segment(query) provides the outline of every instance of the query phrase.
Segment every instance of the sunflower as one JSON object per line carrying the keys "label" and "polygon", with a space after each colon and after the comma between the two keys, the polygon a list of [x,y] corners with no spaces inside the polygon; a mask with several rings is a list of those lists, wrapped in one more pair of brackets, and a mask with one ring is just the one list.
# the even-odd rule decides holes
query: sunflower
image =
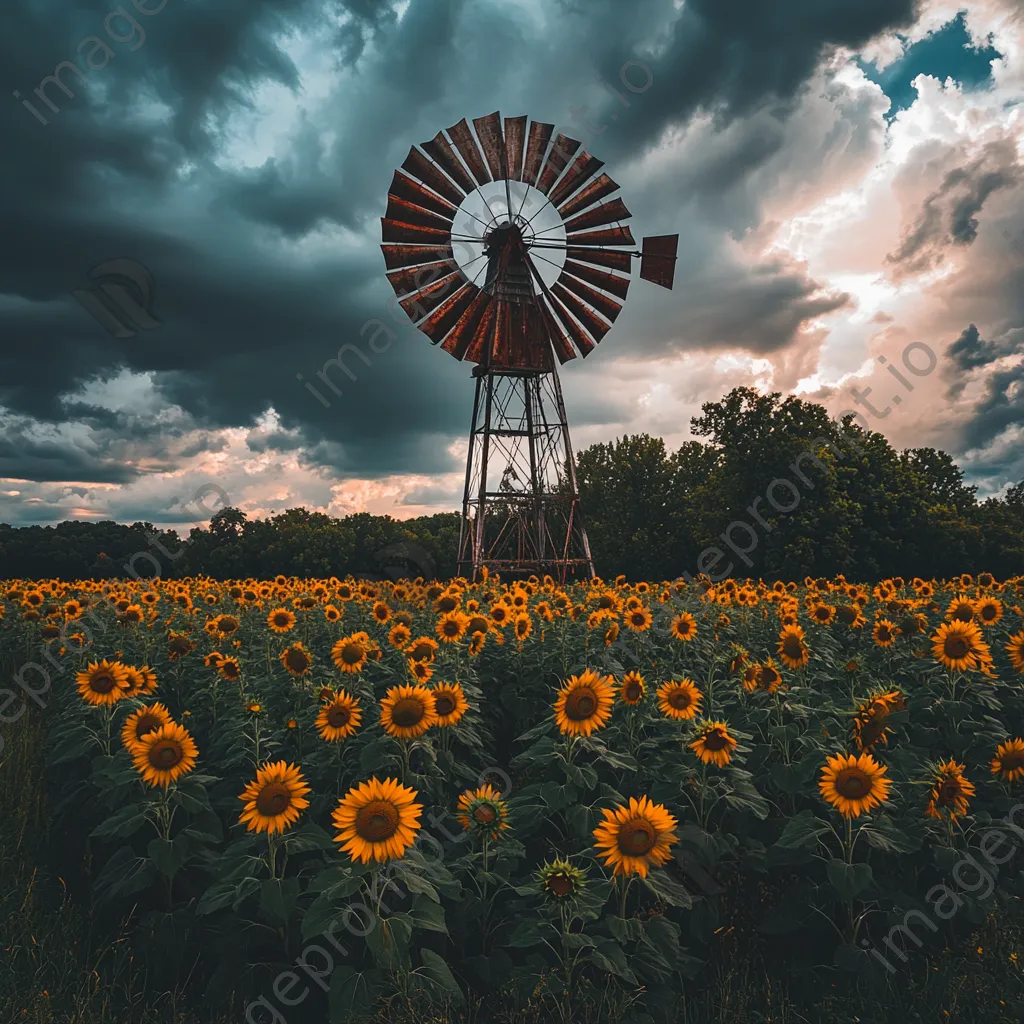
{"label": "sunflower", "polygon": [[142,607],[137,604],[131,604],[117,617],[122,624],[135,624],[140,623],[143,619],[144,615]]}
{"label": "sunflower", "polygon": [[205,655],[203,660],[206,667],[217,668],[225,656],[216,650]]}
{"label": "sunflower", "polygon": [[737,747],[737,740],[729,733],[727,723],[720,721],[706,721],[697,726],[696,737],[689,745],[703,763],[723,767],[730,762],[733,750]]}
{"label": "sunflower", "polygon": [[976,611],[974,603],[966,594],[960,594],[952,600],[946,610],[945,617],[948,621],[953,621],[966,623],[970,623],[974,621],[976,616]]}
{"label": "sunflower", "polygon": [[310,653],[301,642],[296,642],[287,647],[280,655],[280,661],[283,666],[292,676],[301,677],[307,674],[312,666],[313,660]]}
{"label": "sunflower", "polygon": [[685,642],[690,641],[695,637],[697,630],[697,625],[693,616],[687,612],[680,612],[672,621],[670,625],[670,631],[673,636],[680,640]]}
{"label": "sunflower", "polygon": [[990,626],[996,623],[1002,618],[1003,612],[1003,603],[993,596],[986,596],[975,602],[975,611],[977,620],[984,626]]}
{"label": "sunflower", "polygon": [[433,670],[427,662],[408,659],[407,663],[411,676],[419,683],[425,683],[430,680],[433,674]]}
{"label": "sunflower", "polygon": [[488,783],[474,790],[468,789],[459,797],[457,815],[466,832],[475,833],[495,840],[499,838],[501,832],[510,828],[507,807],[497,791]]}
{"label": "sunflower", "polygon": [[615,875],[639,875],[645,879],[650,868],[662,866],[670,858],[670,847],[679,840],[676,834],[677,821],[664,806],[652,802],[645,796],[630,799],[628,805],[603,811],[603,820],[594,831],[595,844],[606,867],[612,868]]}
{"label": "sunflower", "polygon": [[1024,673],[1024,630],[1023,630],[1009,637],[1005,649],[1012,665],[1018,673]]}
{"label": "sunflower", "polygon": [[401,652],[409,642],[411,638],[411,632],[408,627],[402,623],[396,623],[390,630],[388,634],[388,640],[391,645]]}
{"label": "sunflower", "polygon": [[762,663],[754,663],[754,681],[755,687],[769,693],[775,693],[782,688],[782,677],[773,660],[770,656]]}
{"label": "sunflower", "polygon": [[287,632],[293,628],[296,622],[296,617],[291,611],[283,607],[279,607],[268,614],[267,621],[268,627],[275,633],[283,633]]}
{"label": "sunflower", "polygon": [[421,805],[416,802],[417,792],[400,784],[396,779],[389,778],[381,782],[375,777],[351,789],[339,802],[331,817],[338,830],[335,840],[352,859],[367,863],[371,861],[381,862],[401,858],[414,841],[420,826]]}
{"label": "sunflower", "polygon": [[122,744],[130,753],[134,750],[143,736],[173,721],[169,711],[162,703],[154,703],[137,709],[130,714],[122,726],[121,735]]}
{"label": "sunflower", "polygon": [[947,668],[954,671],[963,671],[977,667],[980,656],[987,648],[982,639],[980,629],[976,623],[955,619],[941,624],[932,639],[934,657]]}
{"label": "sunflower", "polygon": [[798,625],[788,625],[781,630],[777,644],[777,650],[783,664],[792,669],[802,669],[809,661],[809,652],[803,640],[804,630]]}
{"label": "sunflower", "polygon": [[876,623],[872,632],[872,636],[875,642],[879,647],[886,648],[892,646],[896,637],[898,630],[895,624],[887,619],[879,619]]}
{"label": "sunflower", "polygon": [[435,700],[435,709],[438,727],[447,727],[457,724],[465,714],[469,706],[461,685],[457,683],[452,684],[442,683],[433,688],[432,692]]}
{"label": "sunflower", "polygon": [[81,697],[88,703],[94,706],[110,706],[129,694],[129,681],[127,668],[119,662],[104,659],[98,663],[89,663],[87,669],[76,674],[76,686]]}
{"label": "sunflower", "polygon": [[692,680],[686,678],[667,682],[661,685],[656,692],[659,708],[666,717],[678,720],[689,720],[695,718],[700,710],[700,704],[703,695]]}
{"label": "sunflower", "polygon": [[841,624],[846,626],[851,629],[859,629],[865,624],[866,620],[860,608],[857,604],[842,604],[835,607],[835,619]]}
{"label": "sunflower", "polygon": [[889,716],[892,711],[902,711],[905,707],[905,699],[899,690],[877,692],[859,707],[853,723],[853,739],[859,751],[871,751],[879,742],[888,746],[888,738],[893,731],[887,727]]}
{"label": "sunflower", "polygon": [[435,630],[440,641],[447,644],[455,643],[462,639],[467,629],[469,619],[464,613],[457,611],[452,611],[442,615],[437,622]]}
{"label": "sunflower", "polygon": [[239,798],[245,803],[238,822],[247,825],[248,831],[273,833],[282,832],[292,826],[309,804],[306,796],[311,790],[298,767],[283,761],[267,764],[258,770],[256,779],[248,784]]}
{"label": "sunflower", "polygon": [[574,736],[588,736],[594,731],[604,726],[609,720],[614,699],[610,676],[600,676],[589,668],[578,676],[572,675],[560,689],[554,705],[554,715],[556,723],[563,734]]}
{"label": "sunflower", "polygon": [[240,665],[237,659],[233,657],[224,657],[219,663],[217,667],[221,675],[230,681],[235,681],[239,679],[241,674],[241,670]]}
{"label": "sunflower", "polygon": [[389,606],[384,601],[376,601],[373,606],[371,613],[376,622],[383,624],[387,622],[391,617],[392,612]]}
{"label": "sunflower", "polygon": [[571,864],[568,860],[557,858],[551,862],[545,862],[537,873],[536,880],[542,893],[557,900],[566,899],[578,896],[585,886],[586,877],[583,871]]}
{"label": "sunflower", "polygon": [[216,630],[223,636],[227,636],[232,634],[238,630],[239,626],[239,619],[233,615],[223,614],[218,616],[213,620]]}
{"label": "sunflower", "polygon": [[388,734],[399,739],[406,740],[417,738],[438,722],[435,697],[433,692],[425,687],[416,685],[403,685],[389,688],[381,704],[381,723]]}
{"label": "sunflower", "polygon": [[514,633],[517,640],[521,642],[526,640],[532,634],[532,620],[527,612],[522,612],[517,614],[514,620]]}
{"label": "sunflower", "polygon": [[870,811],[888,799],[891,781],[883,777],[888,769],[879,764],[870,753],[864,752],[857,755],[838,754],[828,758],[819,781],[819,790],[823,798],[837,809],[845,818],[853,818]]}
{"label": "sunflower", "polygon": [[929,802],[925,812],[929,817],[940,818],[944,810],[952,821],[967,814],[969,798],[975,795],[975,787],[963,774],[965,766],[952,760],[938,764],[936,769]]}
{"label": "sunflower", "polygon": [[351,696],[343,689],[335,693],[331,692],[328,701],[321,706],[315,725],[321,738],[328,742],[335,742],[347,739],[356,732],[361,722],[362,712],[358,698]]}
{"label": "sunflower", "polygon": [[636,671],[630,671],[625,674],[619,689],[619,698],[628,705],[637,705],[642,701],[646,691],[646,684],[642,675]]}
{"label": "sunflower", "polygon": [[130,751],[135,767],[145,782],[154,787],[166,787],[194,768],[198,751],[194,741],[185,728],[173,722],[169,722],[140,737],[136,745]]}
{"label": "sunflower", "polygon": [[404,653],[412,660],[430,663],[434,661],[438,645],[437,641],[430,637],[422,636],[407,646]]}
{"label": "sunflower", "polygon": [[1008,782],[1014,782],[1024,778],[1024,739],[1016,738],[999,744],[990,765],[991,773]]}
{"label": "sunflower", "polygon": [[624,614],[624,622],[628,629],[637,633],[643,632],[649,629],[653,620],[652,612],[644,606],[632,609]]}
{"label": "sunflower", "polygon": [[332,661],[340,671],[352,674],[361,672],[367,661],[369,646],[358,633],[351,636],[343,637],[336,641],[332,647],[331,652]]}

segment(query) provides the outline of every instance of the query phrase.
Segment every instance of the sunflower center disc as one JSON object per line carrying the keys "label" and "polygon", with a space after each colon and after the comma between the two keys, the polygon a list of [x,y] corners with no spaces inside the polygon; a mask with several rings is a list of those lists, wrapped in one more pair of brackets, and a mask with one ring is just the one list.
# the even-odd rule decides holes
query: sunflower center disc
{"label": "sunflower center disc", "polygon": [[648,822],[635,820],[625,824],[619,834],[619,848],[625,855],[637,857],[646,855],[653,848],[656,838],[656,832]]}
{"label": "sunflower center disc", "polygon": [[568,877],[562,874],[550,876],[547,882],[548,889],[557,897],[563,897],[569,894],[572,889],[572,884]]}
{"label": "sunflower center disc", "polygon": [[640,699],[641,691],[639,684],[635,683],[629,683],[625,690],[625,696],[627,700],[632,702]]}
{"label": "sunflower center disc", "polygon": [[424,708],[420,701],[414,698],[404,698],[396,703],[392,711],[392,720],[398,727],[407,728],[414,726],[421,721],[424,715]]}
{"label": "sunflower center disc", "polygon": [[282,783],[272,783],[264,788],[257,797],[256,806],[260,813],[265,816],[275,816],[284,812],[291,803],[291,794],[288,788]]}
{"label": "sunflower center disc", "polygon": [[142,717],[136,723],[135,730],[136,738],[140,739],[144,736],[160,727],[163,723],[153,717]]}
{"label": "sunflower center disc", "polygon": [[686,708],[691,704],[689,695],[684,690],[676,690],[671,696],[669,702],[673,708],[681,710]]}
{"label": "sunflower center disc", "polygon": [[587,687],[576,691],[567,698],[565,710],[568,718],[578,721],[590,718],[597,709],[597,701],[596,694]]}
{"label": "sunflower center disc", "polygon": [[867,779],[859,773],[849,773],[842,777],[837,784],[837,788],[844,797],[853,799],[858,798],[864,795],[870,787]]}
{"label": "sunflower center disc", "polygon": [[959,785],[953,780],[948,780],[940,787],[940,800],[945,803],[952,803],[959,796]]}
{"label": "sunflower center disc", "polygon": [[180,748],[176,744],[168,743],[157,745],[153,750],[150,757],[150,761],[153,766],[162,769],[169,769],[175,766],[181,760],[182,754]]}
{"label": "sunflower center disc", "polygon": [[111,692],[114,688],[115,684],[115,680],[111,675],[105,674],[101,674],[94,677],[90,686],[95,692],[103,694]]}
{"label": "sunflower center disc", "polygon": [[327,720],[329,725],[333,728],[342,728],[347,725],[351,717],[349,709],[345,707],[332,707],[327,714]]}
{"label": "sunflower center disc", "polygon": [[398,830],[399,818],[396,809],[389,803],[382,801],[374,801],[361,808],[357,814],[355,823],[358,835],[366,841],[377,842],[388,839]]}
{"label": "sunflower center disc", "polygon": [[714,730],[707,735],[704,740],[705,747],[711,751],[716,751],[724,749],[727,745],[727,741],[725,735],[718,730]]}
{"label": "sunflower center disc", "polygon": [[802,652],[801,643],[798,637],[791,635],[786,638],[783,646],[783,650],[785,654],[791,658],[799,658]]}
{"label": "sunflower center disc", "polygon": [[452,713],[455,709],[455,702],[449,695],[442,695],[437,697],[435,703],[437,714],[442,716],[446,716]]}
{"label": "sunflower center disc", "polygon": [[946,646],[946,655],[955,659],[963,659],[967,654],[969,649],[967,642],[963,639],[958,637],[947,641]]}
{"label": "sunflower center disc", "polygon": [[961,606],[956,611],[953,617],[959,621],[968,622],[972,620],[974,615],[974,612],[972,608],[965,606]]}
{"label": "sunflower center disc", "polygon": [[356,664],[363,658],[363,651],[362,647],[356,644],[347,644],[342,651],[342,660],[347,664]]}
{"label": "sunflower center disc", "polygon": [[473,812],[473,816],[476,821],[482,824],[489,824],[495,820],[497,816],[496,810],[491,806],[487,804],[479,804]]}

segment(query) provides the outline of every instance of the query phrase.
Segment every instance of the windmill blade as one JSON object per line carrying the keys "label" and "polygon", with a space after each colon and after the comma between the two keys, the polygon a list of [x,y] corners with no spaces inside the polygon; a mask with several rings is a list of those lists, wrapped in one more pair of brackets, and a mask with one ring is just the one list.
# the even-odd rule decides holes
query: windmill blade
{"label": "windmill blade", "polygon": [[429,285],[443,277],[461,271],[455,260],[450,258],[429,263],[392,270],[386,275],[397,296],[403,296],[419,290]]}
{"label": "windmill blade", "polygon": [[492,300],[485,305],[483,313],[476,331],[473,335],[464,357],[467,360],[477,363],[481,363],[490,349],[496,321],[496,303]]}
{"label": "windmill blade", "polygon": [[475,179],[478,185],[484,185],[492,181],[474,137],[467,121],[464,117],[460,122],[448,128],[447,133]]}
{"label": "windmill blade", "polygon": [[385,265],[388,270],[399,268],[419,265],[440,259],[452,259],[453,251],[450,245],[433,245],[391,244],[381,246],[385,261]]}
{"label": "windmill blade", "polygon": [[667,289],[673,289],[679,234],[643,237],[640,277]]}
{"label": "windmill blade", "polygon": [[505,142],[503,134],[500,112],[496,112],[484,117],[474,119],[473,124],[492,178],[497,182],[505,178]]}
{"label": "windmill blade", "polygon": [[602,230],[567,235],[567,241],[570,246],[635,246],[635,241],[629,228],[621,226]]}
{"label": "windmill blade", "polygon": [[394,174],[388,196],[401,199],[434,213],[450,221],[454,219],[457,212],[457,208],[410,177],[397,169]]}
{"label": "windmill blade", "polygon": [[446,199],[456,207],[460,205],[465,196],[464,192],[433,163],[416,148],[411,147],[402,167],[410,175],[426,185],[436,193]]}
{"label": "windmill blade", "polygon": [[582,186],[603,167],[605,163],[583,150],[576,157],[572,164],[558,183],[550,192],[549,197],[553,205],[557,207],[569,196]]}
{"label": "windmill blade", "polygon": [[569,160],[579,148],[581,144],[578,140],[572,139],[560,133],[553,142],[536,186],[540,191],[546,195],[566,166]]}
{"label": "windmill blade", "polygon": [[450,229],[438,230],[386,218],[381,218],[383,242],[398,243],[402,242],[427,244],[434,243],[434,252],[437,246],[445,247],[449,245],[451,237]]}
{"label": "windmill blade", "polygon": [[527,117],[523,115],[518,117],[506,118],[504,123],[506,156],[509,179],[514,180],[521,180],[525,141]]}
{"label": "windmill blade", "polygon": [[576,357],[571,340],[558,324],[549,306],[546,298],[542,298],[537,301],[546,332],[560,364]]}
{"label": "windmill blade", "polygon": [[479,289],[467,282],[456,292],[443,301],[427,318],[417,324],[418,329],[428,336],[436,344],[441,342],[470,306],[474,300]]}
{"label": "windmill blade", "polygon": [[603,271],[566,259],[562,271],[613,294],[624,300],[627,298],[628,287],[630,283],[629,279]]}
{"label": "windmill blade", "polygon": [[580,322],[590,335],[594,342],[600,342],[610,329],[610,324],[605,323],[592,309],[587,306],[568,290],[560,281],[556,281],[551,290],[553,295],[557,297]]}
{"label": "windmill blade", "polygon": [[399,299],[399,303],[411,319],[416,322],[427,316],[445,300],[466,283],[466,278],[458,268],[456,271],[423,287],[418,291]]}
{"label": "windmill blade", "polygon": [[477,332],[480,328],[488,307],[492,304],[492,296],[479,289],[471,304],[462,315],[442,342],[441,347],[460,361],[464,359],[472,343]]}
{"label": "windmill blade", "polygon": [[621,198],[616,198],[578,215],[564,224],[567,235],[573,234],[586,228],[598,227],[626,220],[632,216]]}
{"label": "windmill blade", "polygon": [[521,180],[530,185],[535,185],[544,155],[554,129],[554,125],[540,122],[531,122],[530,127],[526,153]]}
{"label": "windmill blade", "polygon": [[630,253],[613,250],[567,246],[566,251],[566,258],[606,267],[630,274],[632,266],[632,257]]}
{"label": "windmill blade", "polygon": [[462,188],[464,193],[468,194],[477,187],[459,160],[447,139],[440,131],[431,141],[421,144],[423,150],[444,170],[446,174]]}
{"label": "windmill blade", "polygon": [[385,218],[421,227],[451,232],[452,222],[450,218],[440,216],[405,200],[389,195]]}
{"label": "windmill blade", "polygon": [[622,308],[622,304],[567,273],[563,271],[557,283],[585,301],[610,322],[614,322]]}
{"label": "windmill blade", "polygon": [[559,215],[565,220],[582,211],[594,203],[618,190],[620,186],[606,174],[602,174],[587,185],[572,198],[558,208]]}
{"label": "windmill blade", "polygon": [[582,325],[574,319],[565,305],[549,290],[546,294],[546,299],[563,325],[581,355],[585,358],[596,346],[595,341],[591,339]]}

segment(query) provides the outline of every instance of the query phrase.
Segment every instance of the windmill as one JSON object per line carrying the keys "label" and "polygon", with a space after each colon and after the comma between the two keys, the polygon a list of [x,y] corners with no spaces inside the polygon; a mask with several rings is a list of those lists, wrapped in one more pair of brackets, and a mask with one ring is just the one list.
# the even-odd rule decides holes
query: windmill
{"label": "windmill", "polygon": [[640,258],[640,277],[668,289],[673,286],[678,235],[645,237],[639,252],[627,223],[631,215],[599,160],[550,124],[493,113],[469,123],[464,119],[419,147],[413,146],[392,181],[382,228],[382,246],[388,278],[403,309],[428,338],[458,360],[474,362],[475,395],[467,461],[458,572],[474,580],[484,566],[513,576],[546,572],[563,582],[572,575],[595,575],[580,503],[574,458],[556,365],[590,353],[608,332],[627,295],[633,259]]}

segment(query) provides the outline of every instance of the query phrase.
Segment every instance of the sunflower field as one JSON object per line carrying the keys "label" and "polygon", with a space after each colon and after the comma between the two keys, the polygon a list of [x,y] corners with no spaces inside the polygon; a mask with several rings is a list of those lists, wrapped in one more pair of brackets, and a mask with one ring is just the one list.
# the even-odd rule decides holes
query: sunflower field
{"label": "sunflower field", "polygon": [[[499,1003],[518,1007],[516,1020],[676,1021],[681,996],[753,936],[765,960],[789,974],[885,987],[927,954],[992,921],[1020,919],[1024,882],[1024,730],[1024,578],[1001,582],[985,573],[944,581],[894,578],[871,584],[834,580],[559,584],[550,579],[368,582],[350,579],[108,581],[9,580],[0,585],[0,641],[6,665],[46,665],[50,684],[30,683],[46,723],[45,778],[65,860],[78,865],[78,898],[123,923],[157,987],[186,973],[212,1005],[229,992],[241,994],[250,1023],[373,1018],[397,1003],[444,1007],[444,1021]],[[1019,1000],[1002,995],[1007,1021],[1024,1010]]]}

